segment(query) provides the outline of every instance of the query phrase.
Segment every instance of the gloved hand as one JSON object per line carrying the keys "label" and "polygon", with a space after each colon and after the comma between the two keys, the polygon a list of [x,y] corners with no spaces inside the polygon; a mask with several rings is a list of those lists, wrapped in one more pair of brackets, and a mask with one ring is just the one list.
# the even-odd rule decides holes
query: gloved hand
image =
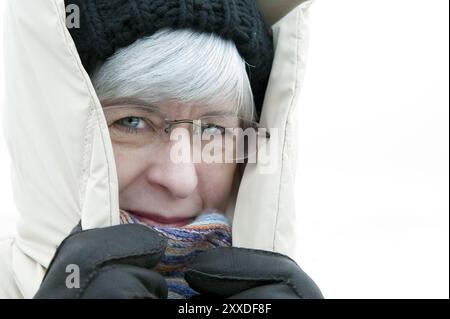
{"label": "gloved hand", "polygon": [[[43,299],[104,298],[117,299],[140,298],[167,298],[167,285],[165,279],[159,274],[151,270],[162,258],[167,242],[165,237],[147,227],[137,224],[128,224],[93,230],[81,231],[81,227],[77,226],[72,232],[61,244],[56,252],[39,289],[34,298]],[[77,272],[67,273],[68,269],[73,270],[75,266],[79,271],[79,287],[69,288],[66,282],[70,276],[77,276]],[[77,284],[75,280],[71,284]]]}
{"label": "gloved hand", "polygon": [[322,293],[312,280],[293,260],[286,256],[272,252],[231,247],[223,247],[204,252],[196,256],[187,267],[185,277],[190,286],[201,294],[194,298],[220,298],[243,299],[323,299]]}

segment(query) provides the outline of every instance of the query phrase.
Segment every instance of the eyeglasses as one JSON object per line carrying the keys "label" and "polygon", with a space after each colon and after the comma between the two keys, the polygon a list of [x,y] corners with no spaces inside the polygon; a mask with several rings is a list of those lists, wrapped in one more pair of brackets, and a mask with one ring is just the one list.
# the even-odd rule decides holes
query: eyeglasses
{"label": "eyeglasses", "polygon": [[219,162],[223,163],[242,162],[251,158],[255,158],[258,149],[265,145],[270,138],[270,133],[256,122],[235,116],[218,115],[210,116],[203,116],[195,120],[190,119],[170,120],[164,117],[162,113],[145,106],[127,105],[111,105],[103,108],[113,146],[131,150],[147,147],[153,150],[170,141],[180,141],[188,135],[190,142],[191,150],[191,161],[194,154],[201,154],[201,162]]}

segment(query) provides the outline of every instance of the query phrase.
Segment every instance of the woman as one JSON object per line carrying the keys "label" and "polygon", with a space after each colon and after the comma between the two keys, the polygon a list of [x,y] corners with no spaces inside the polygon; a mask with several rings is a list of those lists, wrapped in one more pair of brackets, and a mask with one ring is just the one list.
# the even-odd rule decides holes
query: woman
{"label": "woman", "polygon": [[[120,50],[93,73],[93,83],[104,110],[112,141],[119,182],[119,203],[121,209],[140,213],[141,217],[155,218],[168,225],[172,221],[177,224],[188,223],[198,214],[207,209],[216,209],[225,213],[234,181],[240,178],[236,161],[210,163],[189,161],[179,163],[170,157],[177,144],[174,129],[192,131],[193,123],[172,123],[171,130],[173,142],[169,142],[171,134],[163,132],[164,119],[201,119],[203,127],[200,133],[216,136],[226,132],[219,132],[219,127],[230,126],[256,127],[253,122],[255,111],[251,86],[247,76],[245,62],[240,56],[233,42],[224,40],[216,35],[187,30],[162,29],[152,36],[140,39],[129,46]],[[199,145],[201,153],[211,138],[205,138]],[[198,149],[186,150],[191,155]]]}
{"label": "woman", "polygon": [[[289,254],[291,238],[285,234],[291,232],[293,211],[285,181],[273,187],[274,181],[289,178],[289,160],[284,153],[290,144],[287,120],[295,97],[294,92],[286,91],[287,99],[277,97],[287,109],[266,108],[276,96],[275,92],[265,100],[264,116],[273,118],[272,127],[282,129],[281,139],[283,148],[280,166],[269,176],[258,171],[260,164],[248,165],[241,181],[242,153],[224,151],[225,157],[232,156],[233,162],[219,163],[194,162],[192,157],[181,163],[175,163],[170,155],[173,144],[166,136],[178,124],[190,134],[198,127],[213,132],[218,128],[217,115],[240,120],[224,127],[233,128],[257,127],[253,122],[261,110],[267,79],[264,74],[265,63],[247,76],[245,63],[252,62],[250,68],[262,61],[240,58],[250,53],[252,46],[239,43],[240,33],[231,41],[204,32],[161,28],[148,37],[141,37],[117,50],[108,44],[109,36],[127,28],[125,23],[113,24],[113,31],[95,29],[101,39],[83,38],[88,48],[95,47],[101,55],[91,55],[77,38],[77,30],[70,31],[77,47],[61,27],[62,2],[47,3],[36,1],[25,4],[40,15],[42,34],[37,42],[10,41],[10,81],[32,89],[23,94],[34,97],[33,104],[46,106],[37,113],[19,96],[10,99],[15,108],[6,110],[6,124],[19,118],[33,122],[19,131],[7,124],[14,165],[13,180],[20,217],[17,238],[2,243],[2,286],[3,296],[49,298],[118,298],[216,296],[240,298],[319,298],[321,292],[291,259],[274,251]],[[172,229],[187,231],[205,214],[215,218],[201,239],[189,242],[191,251],[208,242],[207,250],[193,258],[188,254],[177,275],[164,268],[169,262],[168,250],[179,245]],[[305,4],[279,31],[279,53],[289,48],[286,42],[293,39],[298,44]],[[27,21],[20,16],[23,3],[12,5],[8,25],[23,35]],[[29,77],[22,77],[27,61],[40,60]],[[291,76],[283,74],[283,81],[297,85],[299,74],[290,71]],[[26,148],[33,156],[32,162],[16,155]],[[257,18],[253,1],[244,1],[247,10]],[[287,65],[275,67],[272,72],[273,82]],[[200,2],[206,9],[212,3],[224,8],[222,1]],[[93,88],[78,59],[77,48],[85,70],[91,74]],[[220,218],[225,211],[232,221],[232,232],[226,220]],[[75,269],[72,283],[67,281],[70,269]],[[297,46],[292,56],[300,64]],[[51,89],[50,83],[58,83],[58,90]],[[55,38],[45,34],[56,29]],[[68,234],[81,218],[81,225]],[[218,282],[217,273],[227,274]],[[204,10],[193,10],[204,18]],[[286,27],[294,21],[294,32]],[[141,34],[131,27],[131,35]],[[28,49],[34,47],[31,60]],[[25,50],[18,50],[26,42]]]}

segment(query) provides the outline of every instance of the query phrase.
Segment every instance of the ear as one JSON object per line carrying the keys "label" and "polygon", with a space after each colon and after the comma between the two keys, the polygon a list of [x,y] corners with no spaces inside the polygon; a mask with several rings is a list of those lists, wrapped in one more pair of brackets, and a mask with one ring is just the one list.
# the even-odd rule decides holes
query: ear
{"label": "ear", "polygon": [[291,11],[306,0],[282,0],[278,1],[270,0],[256,0],[258,6],[267,26],[270,28],[271,27],[280,20]]}

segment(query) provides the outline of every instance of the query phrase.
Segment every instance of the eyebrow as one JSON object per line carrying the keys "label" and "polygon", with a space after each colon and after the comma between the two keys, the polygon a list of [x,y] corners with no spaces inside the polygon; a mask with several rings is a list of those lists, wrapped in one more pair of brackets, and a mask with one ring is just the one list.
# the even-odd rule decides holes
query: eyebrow
{"label": "eyebrow", "polygon": [[211,110],[201,115],[200,117],[209,116],[236,116],[236,112],[229,110]]}
{"label": "eyebrow", "polygon": [[[117,99],[106,100],[102,101],[102,107],[106,107],[114,105],[131,105],[138,106],[142,107],[148,111],[153,112],[157,112],[167,118],[167,114],[162,111],[157,105],[151,104],[146,101],[142,99],[136,98],[121,98]],[[232,110],[225,110],[221,109],[217,110],[208,110],[208,107],[206,107],[207,111],[197,117],[218,116],[236,116],[236,112]]]}
{"label": "eyebrow", "polygon": [[155,111],[162,112],[160,108],[157,106],[153,104],[151,104],[146,101],[142,99],[136,98],[121,98],[117,99],[105,100],[101,103],[103,107],[106,107],[114,105],[129,105],[140,106],[146,108],[147,108],[152,111]]}

